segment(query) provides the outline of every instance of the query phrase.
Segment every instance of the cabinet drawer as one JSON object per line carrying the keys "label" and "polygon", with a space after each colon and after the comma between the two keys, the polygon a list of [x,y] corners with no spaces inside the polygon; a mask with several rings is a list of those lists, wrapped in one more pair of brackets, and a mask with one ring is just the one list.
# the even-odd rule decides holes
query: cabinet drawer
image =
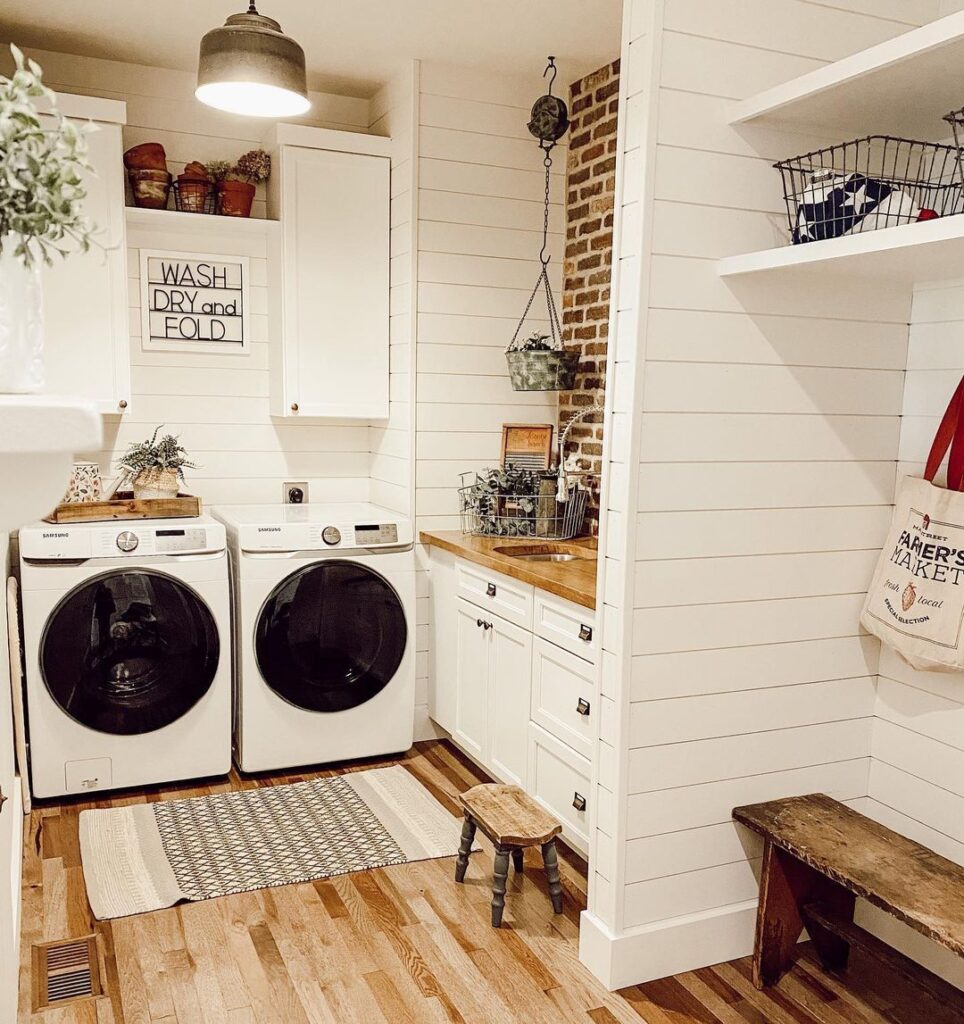
{"label": "cabinet drawer", "polygon": [[582,756],[591,759],[593,746],[594,720],[592,716],[598,713],[595,695],[595,670],[592,665],[547,641],[537,638],[533,650],[532,673],[531,719]]}
{"label": "cabinet drawer", "polygon": [[589,799],[591,780],[591,763],[534,723],[529,724],[529,756],[528,789],[531,795],[563,824],[563,835],[572,846],[585,856],[588,852]]}
{"label": "cabinet drawer", "polygon": [[534,601],[534,630],[537,635],[591,662],[595,662],[599,643],[596,626],[596,611],[541,591],[536,591]]}
{"label": "cabinet drawer", "polygon": [[459,560],[456,564],[456,585],[459,596],[513,623],[531,631],[533,608],[533,587],[470,562]]}

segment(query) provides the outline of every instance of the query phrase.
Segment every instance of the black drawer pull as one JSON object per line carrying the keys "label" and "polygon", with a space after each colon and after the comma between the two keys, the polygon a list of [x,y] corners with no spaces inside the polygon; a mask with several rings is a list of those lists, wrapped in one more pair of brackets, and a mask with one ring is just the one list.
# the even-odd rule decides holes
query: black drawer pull
{"label": "black drawer pull", "polygon": [[590,703],[581,697],[578,701],[576,710],[579,715],[585,716],[589,716],[590,712]]}
{"label": "black drawer pull", "polygon": [[578,638],[582,641],[588,642],[592,640],[593,632],[593,628],[585,624],[581,624]]}
{"label": "black drawer pull", "polygon": [[480,619],[482,618],[478,618],[477,621],[477,627],[481,627],[484,625],[483,620]]}
{"label": "black drawer pull", "polygon": [[577,792],[575,792],[572,804],[573,808],[581,812],[586,810],[586,798]]}
{"label": "black drawer pull", "polygon": [[486,595],[490,597],[496,596],[497,589],[495,583],[489,582],[486,589]]}

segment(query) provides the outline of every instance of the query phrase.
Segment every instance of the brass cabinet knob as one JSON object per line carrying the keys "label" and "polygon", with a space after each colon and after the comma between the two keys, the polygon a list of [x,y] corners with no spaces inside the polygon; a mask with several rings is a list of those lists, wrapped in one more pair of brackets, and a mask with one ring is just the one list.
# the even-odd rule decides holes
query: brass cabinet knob
{"label": "brass cabinet knob", "polygon": [[126,399],[121,399],[118,403],[118,409],[124,410],[128,408],[128,403]]}
{"label": "brass cabinet knob", "polygon": [[295,403],[292,403],[290,408],[292,412],[298,412],[299,410],[299,405],[296,401]]}

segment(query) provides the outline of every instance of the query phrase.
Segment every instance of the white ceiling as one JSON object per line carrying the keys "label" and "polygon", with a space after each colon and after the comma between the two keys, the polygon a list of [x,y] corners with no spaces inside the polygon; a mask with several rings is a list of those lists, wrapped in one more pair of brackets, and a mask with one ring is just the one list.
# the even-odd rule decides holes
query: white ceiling
{"label": "white ceiling", "polygon": [[[504,73],[528,72],[550,53],[556,55],[565,82],[569,82],[615,58],[619,54],[622,0],[262,0],[258,10],[280,21],[284,31],[298,40],[306,51],[311,88],[367,98],[412,58],[465,64]],[[204,32],[223,23],[226,16],[246,8],[243,0],[4,0],[0,4],[0,35],[23,46],[185,70],[196,69],[198,43]]]}

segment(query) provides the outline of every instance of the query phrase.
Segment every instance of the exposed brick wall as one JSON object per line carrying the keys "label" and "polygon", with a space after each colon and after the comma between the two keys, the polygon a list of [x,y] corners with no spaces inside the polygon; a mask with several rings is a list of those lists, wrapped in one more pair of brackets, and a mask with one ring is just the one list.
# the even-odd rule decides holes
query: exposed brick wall
{"label": "exposed brick wall", "polygon": [[[604,398],[611,272],[619,78],[618,59],[570,86],[570,129],[567,174],[566,246],[564,267],[563,314],[564,339],[567,347],[578,348],[581,357],[575,390],[559,395],[559,426],[560,432],[573,414]],[[596,474],[602,473],[603,414],[595,414],[572,427],[566,447],[567,456],[576,453],[579,469]],[[598,521],[597,482],[590,501],[589,519],[593,532]]]}

